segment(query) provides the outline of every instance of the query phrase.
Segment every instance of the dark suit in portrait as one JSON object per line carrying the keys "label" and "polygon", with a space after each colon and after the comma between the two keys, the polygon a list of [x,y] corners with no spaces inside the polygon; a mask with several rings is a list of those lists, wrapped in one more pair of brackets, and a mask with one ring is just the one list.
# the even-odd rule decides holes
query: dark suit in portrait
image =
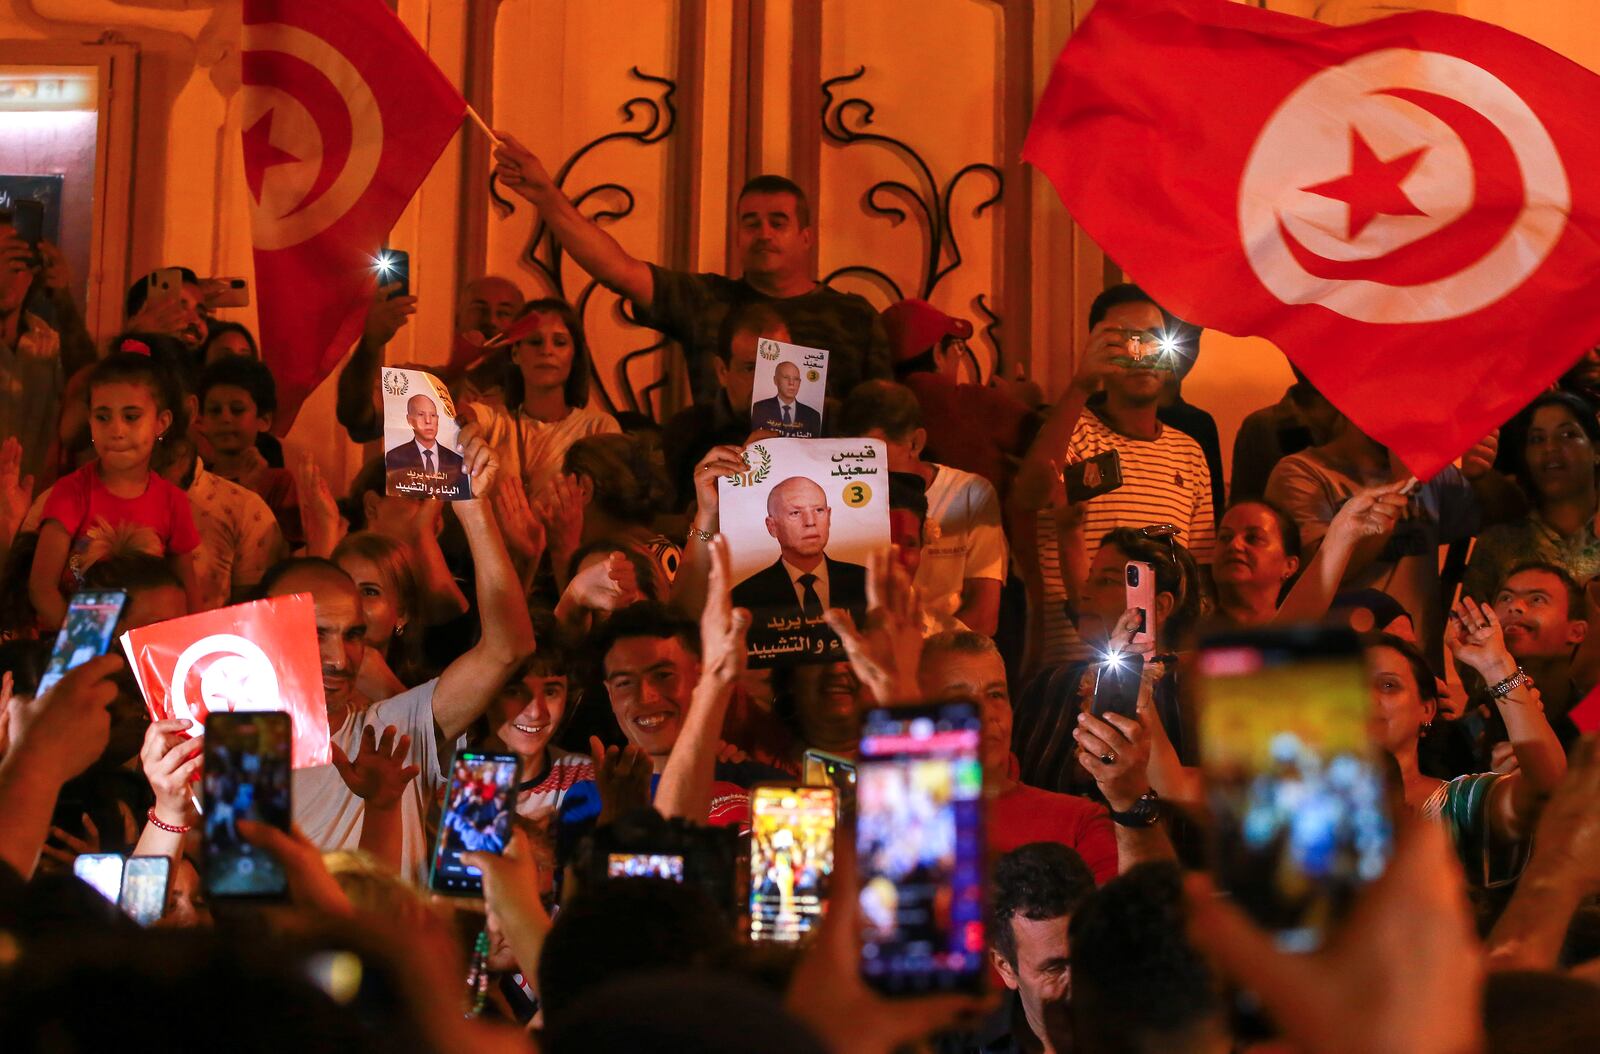
{"label": "dark suit in portrait", "polygon": [[424,458],[414,439],[387,451],[384,459],[389,492],[407,496],[440,498],[450,500],[468,499],[472,496],[462,456],[437,443],[433,450],[435,455],[434,476],[427,476]]}
{"label": "dark suit in portrait", "polygon": [[753,429],[771,431],[779,434],[816,438],[822,436],[822,417],[819,411],[796,400],[792,406],[792,422],[784,424],[780,400],[775,396],[756,402],[752,407],[751,421]]}

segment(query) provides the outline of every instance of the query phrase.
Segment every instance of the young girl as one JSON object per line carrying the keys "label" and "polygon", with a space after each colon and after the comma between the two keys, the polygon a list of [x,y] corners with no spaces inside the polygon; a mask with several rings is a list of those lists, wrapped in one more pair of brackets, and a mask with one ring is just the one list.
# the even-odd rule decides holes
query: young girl
{"label": "young girl", "polygon": [[191,610],[201,610],[194,554],[200,542],[186,494],[151,470],[152,454],[174,426],[175,382],[148,354],[120,350],[94,366],[87,384],[91,437],[97,457],[58,481],[46,501],[28,591],[45,629],[61,625],[70,594],[79,588],[91,544],[134,531],[152,534],[184,583]]}

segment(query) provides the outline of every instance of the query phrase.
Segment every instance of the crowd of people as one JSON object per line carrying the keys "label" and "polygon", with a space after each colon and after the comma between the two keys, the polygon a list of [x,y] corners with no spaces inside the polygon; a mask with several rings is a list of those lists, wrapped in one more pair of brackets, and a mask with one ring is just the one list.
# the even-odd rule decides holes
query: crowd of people
{"label": "crowd of people", "polygon": [[[1057,399],[1002,370],[981,381],[969,322],[912,298],[881,311],[812,277],[815,218],[802,188],[778,175],[750,180],[732,216],[740,274],[689,274],[637,259],[569,202],[535,155],[508,136],[495,152],[500,185],[532,202],[567,254],[680,347],[694,401],[662,422],[601,409],[580,313],[492,274],[465,284],[452,349],[421,365],[450,388],[471,497],[448,502],[386,493],[380,374],[417,298],[376,287],[363,334],[338,375],[338,425],[368,456],[346,490],[274,433],[275,383],[248,328],[217,317],[207,281],[183,268],[181,295],[154,299],[144,279],[129,290],[121,333],[88,334],[62,254],[0,223],[0,1026],[7,1049],[81,1050],[125,1040],[128,1023],[183,1011],[174,1049],[760,1050],[1561,1052],[1600,1049],[1600,739],[1600,633],[1600,348],[1437,477],[1420,482],[1300,375],[1281,400],[1248,416],[1225,465],[1215,420],[1182,396],[1201,334],[1130,283],[1095,298],[1075,371]],[[1313,951],[1288,952],[1210,878],[1201,638],[1309,625],[1360,633],[1363,712],[1396,832],[1387,865]],[[843,793],[828,882],[819,880],[816,845],[763,831],[761,892],[828,889],[825,917],[793,943],[750,942],[744,887],[754,785],[800,782],[808,751],[849,764],[869,707],[969,699],[980,713],[989,993],[886,998],[861,980],[861,929],[891,927],[893,889],[858,889],[854,818]],[[719,518],[718,480],[745,471],[759,340],[828,350],[824,435],[878,440],[888,456],[891,535],[865,568],[864,619],[802,583],[846,657],[753,669]],[[244,819],[237,772],[204,772],[203,731],[184,718],[154,721],[117,647],[37,691],[74,593],[126,593],[115,633],[249,600],[306,593],[313,602],[333,763],[293,771],[289,829]],[[160,921],[143,929],[72,876],[77,856],[167,857],[171,879]],[[288,879],[287,904],[209,895],[199,843],[209,827],[274,859]],[[429,897],[429,863],[444,821],[449,848],[482,879],[482,899]],[[454,758],[463,750],[516,758],[509,826],[499,783]],[[1108,665],[1139,658],[1134,706],[1097,707]],[[1132,605],[1129,566],[1148,568],[1144,606]],[[935,805],[951,788],[906,785]],[[726,858],[725,883],[693,880]]]}

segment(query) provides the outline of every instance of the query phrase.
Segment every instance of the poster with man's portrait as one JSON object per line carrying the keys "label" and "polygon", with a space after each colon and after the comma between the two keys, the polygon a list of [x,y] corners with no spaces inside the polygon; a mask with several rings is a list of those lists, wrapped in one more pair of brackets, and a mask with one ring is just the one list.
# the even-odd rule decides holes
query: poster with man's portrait
{"label": "poster with man's portrait", "polygon": [[751,430],[772,432],[784,437],[816,438],[822,435],[828,354],[826,350],[794,345],[762,337],[757,343],[757,359],[752,393]]}
{"label": "poster with man's portrait", "polygon": [[775,438],[754,443],[745,450],[746,472],[719,480],[720,529],[730,545],[733,605],[750,609],[753,618],[748,637],[751,666],[837,661],[845,657],[841,643],[824,621],[823,612],[834,607],[848,609],[860,624],[866,601],[866,566],[869,554],[889,546],[889,482],[886,449],[881,441],[866,439],[805,439]]}
{"label": "poster with man's portrait", "polygon": [[386,493],[392,496],[450,500],[463,500],[473,497],[459,445],[459,433],[454,405],[447,388],[437,377],[421,371],[385,367],[381,379],[384,414],[384,434]]}

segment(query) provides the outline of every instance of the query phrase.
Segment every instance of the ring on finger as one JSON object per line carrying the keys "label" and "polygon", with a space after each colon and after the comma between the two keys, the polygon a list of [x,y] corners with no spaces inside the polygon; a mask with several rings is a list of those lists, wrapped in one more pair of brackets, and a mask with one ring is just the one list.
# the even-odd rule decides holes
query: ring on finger
{"label": "ring on finger", "polygon": [[1099,755],[1099,759],[1106,764],[1114,764],[1117,760],[1117,755],[1113,752],[1109,752],[1104,754]]}

